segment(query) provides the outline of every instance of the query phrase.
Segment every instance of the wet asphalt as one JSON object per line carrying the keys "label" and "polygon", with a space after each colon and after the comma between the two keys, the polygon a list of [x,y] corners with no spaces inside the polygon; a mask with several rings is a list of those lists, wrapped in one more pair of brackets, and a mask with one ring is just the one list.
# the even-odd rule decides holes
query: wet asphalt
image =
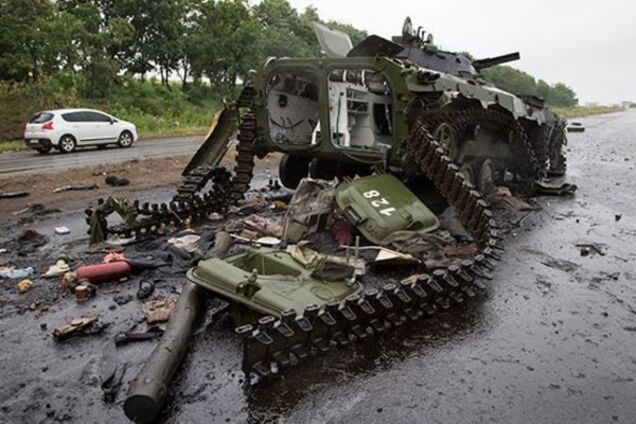
{"label": "wet asphalt", "polygon": [[[521,213],[515,220],[521,221],[505,241],[506,250],[485,295],[463,306],[354,348],[338,350],[296,368],[279,378],[247,388],[240,370],[241,347],[228,316],[214,314],[219,304],[210,299],[207,312],[197,327],[184,362],[175,377],[159,421],[168,423],[201,422],[419,423],[424,422],[579,423],[636,422],[636,208],[636,111],[580,119],[587,131],[569,135],[568,179],[580,187],[575,198],[537,198],[541,210]],[[1,282],[0,299],[0,421],[9,423],[70,422],[127,422],[121,407],[129,384],[154,346],[154,341],[115,347],[111,337],[135,324],[144,329],[140,305],[136,299],[122,305],[114,303],[115,296],[135,295],[136,282],[104,285],[95,300],[82,304],[57,295],[56,282],[37,281],[35,289],[19,298],[12,284]],[[109,326],[99,335],[54,343],[50,334],[53,327],[79,315],[97,312]],[[122,386],[111,403],[104,401],[101,383],[117,369],[123,370]],[[182,279],[171,276],[157,285],[157,298],[179,290]],[[37,263],[41,268],[53,252],[42,252],[22,257],[10,256],[16,264]],[[47,235],[57,219],[82,221],[80,213],[47,219],[35,225]],[[577,244],[595,244],[601,252],[582,256]],[[38,300],[50,305],[48,311],[31,310],[27,305]],[[61,250],[62,240],[51,237],[52,250]],[[14,237],[17,229],[9,227],[0,240]],[[79,252],[80,242],[65,249]]]}
{"label": "wet asphalt", "polygon": [[63,154],[54,150],[46,154],[41,154],[31,149],[14,152],[3,153],[0,157],[0,174],[11,174],[42,173],[103,164],[118,163],[136,159],[141,160],[176,156],[190,154],[195,152],[204,139],[204,135],[199,136],[178,137],[159,139],[147,139],[139,140],[128,148],[121,148],[111,145],[101,151],[94,147],[79,148],[70,154]]}

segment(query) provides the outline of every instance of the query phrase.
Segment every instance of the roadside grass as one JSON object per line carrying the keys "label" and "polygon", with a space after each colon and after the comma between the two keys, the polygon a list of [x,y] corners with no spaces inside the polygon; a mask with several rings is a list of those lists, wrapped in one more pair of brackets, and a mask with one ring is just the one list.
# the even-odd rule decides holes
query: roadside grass
{"label": "roadside grass", "polygon": [[16,151],[23,150],[27,148],[22,140],[15,140],[13,141],[0,141],[0,153]]}
{"label": "roadside grass", "polygon": [[616,105],[610,105],[608,106],[577,106],[569,108],[554,107],[550,108],[561,117],[564,118],[578,118],[590,116],[615,112],[623,110],[622,106]]}

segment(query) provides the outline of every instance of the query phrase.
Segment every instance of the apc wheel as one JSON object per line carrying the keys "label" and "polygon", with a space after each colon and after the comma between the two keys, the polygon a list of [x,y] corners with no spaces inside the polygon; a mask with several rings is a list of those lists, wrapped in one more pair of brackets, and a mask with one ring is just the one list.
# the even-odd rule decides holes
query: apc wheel
{"label": "apc wheel", "polygon": [[131,132],[129,131],[123,131],[120,135],[118,139],[118,145],[123,148],[127,148],[131,146],[133,143],[133,137]]}
{"label": "apc wheel", "polygon": [[287,188],[292,189],[296,189],[303,178],[307,177],[309,169],[309,160],[304,157],[288,155],[284,155],[279,164],[279,177],[282,184]]}
{"label": "apc wheel", "polygon": [[456,130],[452,128],[452,126],[446,123],[442,123],[435,129],[434,133],[434,137],[440,144],[447,154],[453,161],[457,160],[459,153],[459,145]]}
{"label": "apc wheel", "polygon": [[62,153],[70,153],[74,151],[76,147],[76,139],[71,135],[65,135],[59,140],[58,147],[59,151]]}
{"label": "apc wheel", "polygon": [[481,164],[477,178],[476,185],[477,188],[482,194],[487,195],[495,191],[495,186],[496,170],[493,161],[490,159],[485,159]]}
{"label": "apc wheel", "polygon": [[465,176],[467,182],[471,183],[474,187],[476,178],[475,177],[475,172],[472,165],[467,162],[462,164],[460,168],[460,172]]}

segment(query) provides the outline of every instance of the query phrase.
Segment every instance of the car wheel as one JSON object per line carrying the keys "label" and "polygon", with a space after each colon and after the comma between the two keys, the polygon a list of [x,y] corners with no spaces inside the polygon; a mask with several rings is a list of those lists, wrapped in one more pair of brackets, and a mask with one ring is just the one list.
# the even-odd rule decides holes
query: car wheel
{"label": "car wheel", "polygon": [[49,146],[47,147],[41,147],[36,149],[40,154],[44,154],[48,153],[51,149],[51,147]]}
{"label": "car wheel", "polygon": [[130,147],[133,143],[133,137],[131,132],[129,131],[123,131],[120,135],[118,141],[118,145],[121,147],[125,148]]}
{"label": "car wheel", "polygon": [[70,135],[64,135],[59,141],[58,145],[58,149],[63,153],[69,153],[74,151],[76,147],[76,141],[74,137]]}

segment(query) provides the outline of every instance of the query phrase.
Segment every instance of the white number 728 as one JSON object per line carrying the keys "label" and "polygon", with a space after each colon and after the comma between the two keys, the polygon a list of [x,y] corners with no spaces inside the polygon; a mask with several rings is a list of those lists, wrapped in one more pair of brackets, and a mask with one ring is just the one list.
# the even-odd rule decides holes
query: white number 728
{"label": "white number 728", "polygon": [[[386,216],[392,216],[392,213],[396,211],[396,208],[390,207],[390,203],[387,199],[383,197],[378,199],[373,198],[380,197],[380,193],[376,190],[370,190],[363,193],[363,196],[368,199],[375,199],[370,202],[372,206],[379,210],[379,213]],[[389,207],[381,209],[384,206],[389,206]]]}

